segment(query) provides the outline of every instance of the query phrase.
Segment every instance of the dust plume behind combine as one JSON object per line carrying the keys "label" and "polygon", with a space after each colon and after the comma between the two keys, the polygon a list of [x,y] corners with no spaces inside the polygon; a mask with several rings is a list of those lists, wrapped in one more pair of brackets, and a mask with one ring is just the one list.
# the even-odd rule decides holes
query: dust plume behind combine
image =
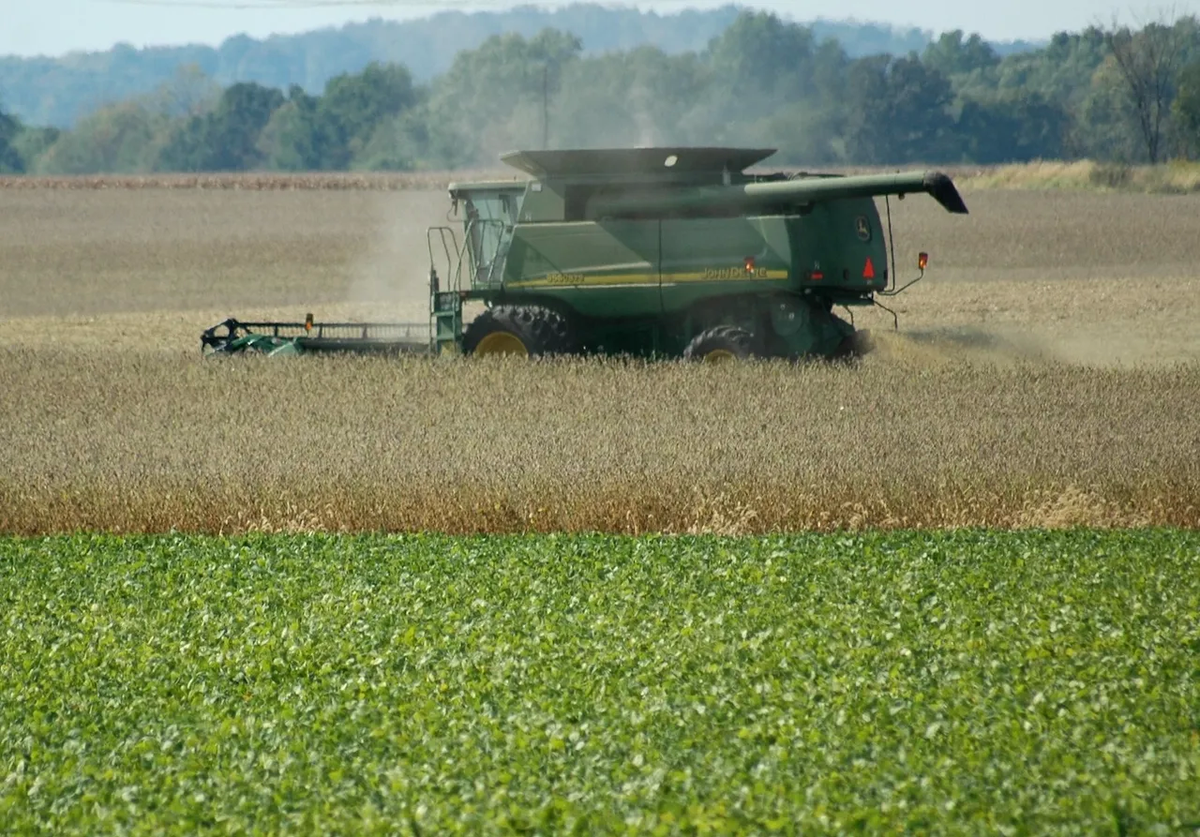
{"label": "dust plume behind combine", "polygon": [[594,362],[513,363],[354,358],[200,361],[198,332],[224,318],[426,319],[426,226],[445,220],[445,190],[398,192],[138,189],[30,190],[0,192],[0,450],[0,532],[323,529],[743,531],[874,526],[1200,525],[1200,277],[1200,199],[1190,197],[968,191],[971,217],[950,220],[929,201],[893,202],[899,278],[911,275],[917,249],[932,253],[929,277],[892,303],[901,317],[898,333],[882,310],[856,313],[877,336],[879,350],[856,367],[773,363],[724,368]]}
{"label": "dust plume behind combine", "polygon": [[[370,217],[374,224],[362,250],[352,261],[345,298],[349,319],[382,322],[394,321],[421,322],[429,319],[428,275],[430,259],[425,233],[428,227],[452,223],[446,217],[448,208],[446,192],[386,193],[369,196]],[[441,257],[438,268],[440,274],[446,273]]]}

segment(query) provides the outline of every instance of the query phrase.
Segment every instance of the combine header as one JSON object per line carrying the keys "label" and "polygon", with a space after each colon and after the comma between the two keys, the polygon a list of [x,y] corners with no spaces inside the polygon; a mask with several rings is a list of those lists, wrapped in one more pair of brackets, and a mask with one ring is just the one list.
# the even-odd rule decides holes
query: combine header
{"label": "combine header", "polygon": [[[527,180],[450,184],[449,197],[462,226],[428,229],[430,323],[316,323],[252,323],[230,319],[203,332],[205,353],[263,352],[271,355],[329,351],[538,355],[594,353],[715,360],[751,357],[835,357],[858,354],[868,349],[867,335],[833,312],[836,307],[883,306],[878,299],[899,293],[924,275],[928,257],[919,253],[916,278],[897,288],[891,240],[890,197],[925,192],[952,214],[968,211],[950,178],[935,171],[862,176],[749,174],[745,170],[775,153],[766,149],[707,148],[643,148],[635,149],[512,152],[501,159],[530,176]],[[463,304],[481,302],[486,309],[464,326]],[[883,197],[887,215],[879,214],[876,197]]]}
{"label": "combine header", "polygon": [[419,339],[429,328],[424,324],[386,323],[315,323],[312,314],[308,314],[304,322],[245,322],[231,318],[204,331],[201,338],[203,350],[229,353],[252,352],[274,356],[315,352],[351,351],[359,353],[427,353],[430,348],[428,339]]}

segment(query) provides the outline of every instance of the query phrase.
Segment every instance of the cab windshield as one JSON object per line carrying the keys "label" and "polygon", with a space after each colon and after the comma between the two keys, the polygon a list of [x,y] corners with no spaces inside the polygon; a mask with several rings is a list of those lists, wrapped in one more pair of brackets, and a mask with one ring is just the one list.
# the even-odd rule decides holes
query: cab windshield
{"label": "cab windshield", "polygon": [[492,192],[474,192],[466,196],[464,203],[464,219],[474,285],[498,283],[503,273],[503,263],[511,237],[511,232],[518,215],[519,194]]}

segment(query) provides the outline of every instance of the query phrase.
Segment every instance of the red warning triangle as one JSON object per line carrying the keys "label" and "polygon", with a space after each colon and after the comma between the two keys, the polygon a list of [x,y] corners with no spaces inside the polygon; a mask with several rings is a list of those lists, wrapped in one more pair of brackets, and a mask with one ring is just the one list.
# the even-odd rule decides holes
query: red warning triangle
{"label": "red warning triangle", "polygon": [[875,278],[875,271],[873,265],[872,259],[868,256],[863,272],[863,278],[869,280]]}

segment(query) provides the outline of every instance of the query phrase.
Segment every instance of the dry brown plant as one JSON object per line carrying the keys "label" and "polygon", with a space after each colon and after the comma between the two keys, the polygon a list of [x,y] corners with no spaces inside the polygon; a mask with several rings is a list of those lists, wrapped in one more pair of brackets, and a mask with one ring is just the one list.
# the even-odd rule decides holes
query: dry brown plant
{"label": "dry brown plant", "polygon": [[146,531],[349,530],[720,532],[886,527],[1200,524],[1200,427],[1193,412],[1200,392],[1200,368],[1105,370],[1018,362],[1004,366],[960,362],[933,367],[878,359],[855,367],[761,363],[729,368],[614,362],[498,362],[314,357],[292,362],[247,358],[203,363],[193,356],[8,349],[0,357],[0,448],[7,452],[0,478],[0,531],[26,533],[81,530]]}

